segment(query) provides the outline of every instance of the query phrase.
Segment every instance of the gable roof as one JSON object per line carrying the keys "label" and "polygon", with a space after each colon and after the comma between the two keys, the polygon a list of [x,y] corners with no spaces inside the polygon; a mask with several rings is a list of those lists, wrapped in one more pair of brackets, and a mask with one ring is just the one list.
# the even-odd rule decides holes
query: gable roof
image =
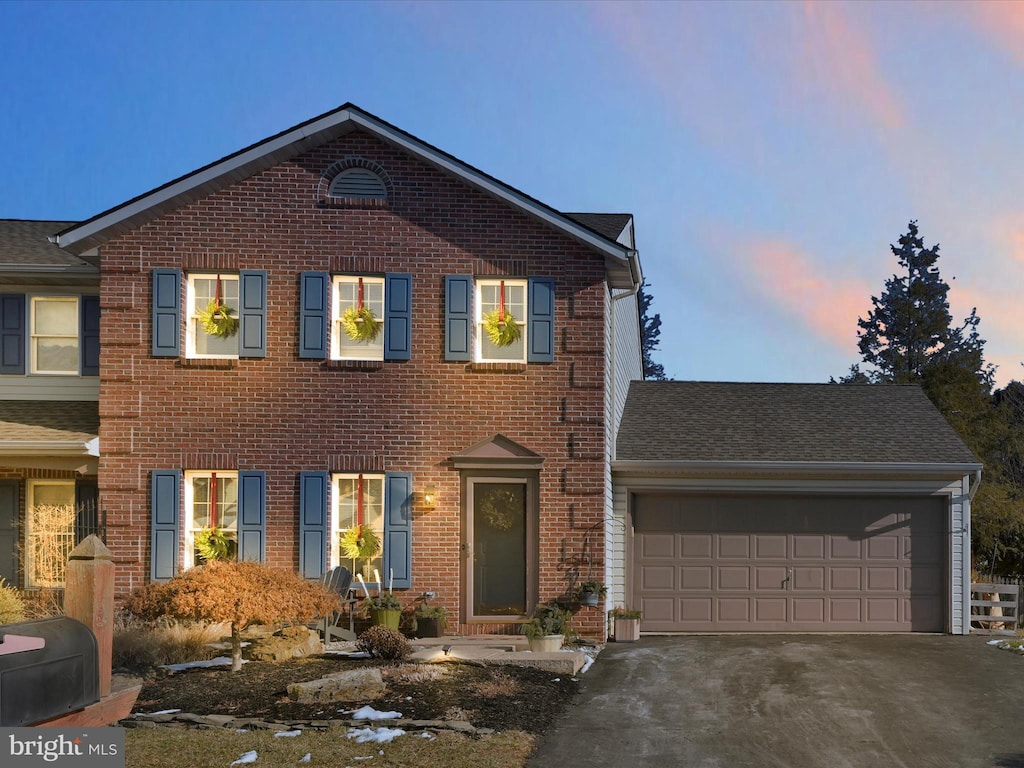
{"label": "gable roof", "polygon": [[463,469],[468,468],[482,468],[515,466],[525,468],[539,468],[543,463],[543,457],[499,433],[477,443],[452,457],[452,467]]}
{"label": "gable roof", "polygon": [[49,237],[75,223],[67,221],[11,219],[0,219],[0,271],[55,271],[79,268],[85,270],[94,269],[96,264],[67,252],[50,241]]}
{"label": "gable roof", "polygon": [[597,233],[541,202],[365,111],[349,103],[222,158],[60,232],[55,240],[59,246],[77,255],[102,245],[106,240],[307,151],[324,143],[356,131],[364,131],[506,203],[602,254],[614,287],[631,287],[640,281],[639,264],[634,251]]}
{"label": "gable roof", "polygon": [[728,462],[836,464],[945,465],[973,471],[982,467],[918,385],[872,385],[633,381],[630,387],[616,443],[618,461],[636,462]]}

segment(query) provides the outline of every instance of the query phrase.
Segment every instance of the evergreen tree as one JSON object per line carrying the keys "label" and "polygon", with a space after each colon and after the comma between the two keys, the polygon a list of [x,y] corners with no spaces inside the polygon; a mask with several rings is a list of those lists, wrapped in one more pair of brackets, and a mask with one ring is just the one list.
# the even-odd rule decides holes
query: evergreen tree
{"label": "evergreen tree", "polygon": [[902,271],[886,281],[883,295],[871,299],[873,307],[867,318],[858,320],[858,346],[864,362],[874,369],[863,375],[856,366],[845,381],[859,380],[865,375],[875,382],[922,383],[929,366],[945,362],[973,371],[984,389],[991,389],[994,369],[983,362],[983,341],[978,334],[977,327],[980,319],[974,309],[960,327],[953,327],[948,298],[949,285],[942,279],[936,265],[939,255],[939,245],[926,248],[915,221],[910,221],[907,233],[899,238],[899,245],[890,247]]}
{"label": "evergreen tree", "polygon": [[660,314],[650,314],[650,308],[653,298],[647,290],[648,284],[645,277],[640,287],[638,294],[638,299],[640,314],[642,361],[644,378],[648,380],[666,380],[663,364],[653,362],[653,354],[659,343],[661,321]]}

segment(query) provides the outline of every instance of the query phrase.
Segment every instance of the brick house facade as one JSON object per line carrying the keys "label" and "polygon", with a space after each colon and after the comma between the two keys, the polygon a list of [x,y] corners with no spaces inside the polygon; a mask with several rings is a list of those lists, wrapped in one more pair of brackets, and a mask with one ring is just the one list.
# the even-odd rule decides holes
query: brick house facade
{"label": "brick house facade", "polygon": [[[342,531],[359,521],[381,529],[384,555],[375,563],[407,606],[425,592],[434,592],[462,633],[508,631],[538,601],[566,595],[582,579],[606,580],[603,524],[610,510],[613,439],[629,379],[641,377],[637,292],[641,278],[629,216],[563,215],[349,104],[219,161],[59,234],[58,243],[70,253],[100,253],[101,346],[99,487],[121,595],[152,578],[166,578],[197,561],[193,535],[212,522],[230,529],[232,551],[313,576],[336,564],[349,564],[337,546]],[[211,342],[195,319],[212,292],[239,310],[238,336]],[[352,344],[339,322],[344,309],[360,301],[375,310],[384,332],[374,344]],[[508,348],[488,345],[479,313],[497,304],[520,321],[522,340]],[[604,606],[580,609],[575,624],[584,635],[604,635]]]}

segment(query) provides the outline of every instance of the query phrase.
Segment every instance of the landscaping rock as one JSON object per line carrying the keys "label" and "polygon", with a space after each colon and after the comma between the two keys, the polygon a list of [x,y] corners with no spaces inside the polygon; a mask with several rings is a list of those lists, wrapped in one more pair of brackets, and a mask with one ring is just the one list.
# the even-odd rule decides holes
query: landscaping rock
{"label": "landscaping rock", "polygon": [[367,668],[346,671],[308,682],[290,684],[287,689],[289,698],[300,703],[333,702],[351,702],[377,699],[384,695],[385,687],[379,668]]}
{"label": "landscaping rock", "polygon": [[279,662],[311,655],[317,655],[323,653],[323,645],[318,634],[306,627],[296,626],[283,629],[271,635],[253,640],[251,644],[246,650],[246,657],[252,660],[261,661]]}

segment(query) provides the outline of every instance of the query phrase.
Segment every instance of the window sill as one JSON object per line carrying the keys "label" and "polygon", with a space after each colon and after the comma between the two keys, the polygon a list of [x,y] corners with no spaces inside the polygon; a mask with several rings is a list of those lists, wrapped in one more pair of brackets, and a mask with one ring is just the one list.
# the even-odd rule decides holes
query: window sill
{"label": "window sill", "polygon": [[355,370],[380,370],[384,368],[384,360],[326,360],[323,365],[328,369]]}
{"label": "window sill", "polygon": [[472,362],[467,365],[467,371],[476,372],[524,373],[527,371],[528,363],[482,362]]}
{"label": "window sill", "polygon": [[178,359],[178,367],[182,368],[199,369],[233,369],[237,367],[238,359],[220,358],[185,358],[183,357]]}

